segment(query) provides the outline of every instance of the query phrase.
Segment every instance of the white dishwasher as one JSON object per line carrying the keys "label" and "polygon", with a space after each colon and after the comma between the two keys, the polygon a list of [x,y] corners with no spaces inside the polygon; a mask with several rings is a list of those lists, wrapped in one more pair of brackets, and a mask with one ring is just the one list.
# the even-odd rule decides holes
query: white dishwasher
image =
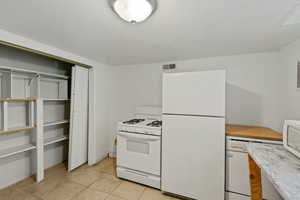
{"label": "white dishwasher", "polygon": [[[226,156],[226,200],[250,200],[250,191],[248,163],[248,159],[247,144],[250,142],[270,143],[279,145],[283,143],[281,142],[265,140],[259,140],[248,138],[235,137],[231,136],[227,136]],[[262,180],[263,194],[263,198],[269,200],[282,200],[282,199],[274,187],[264,175],[262,171]]]}

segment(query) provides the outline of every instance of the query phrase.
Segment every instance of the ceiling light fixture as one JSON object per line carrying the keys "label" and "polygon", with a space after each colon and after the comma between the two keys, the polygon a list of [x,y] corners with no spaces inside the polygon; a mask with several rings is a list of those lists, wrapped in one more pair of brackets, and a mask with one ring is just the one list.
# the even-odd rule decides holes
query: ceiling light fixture
{"label": "ceiling light fixture", "polygon": [[135,23],[139,23],[144,21],[150,17],[153,14],[157,7],[157,3],[156,0],[108,0],[109,3],[113,11],[121,18],[127,22],[135,24]]}

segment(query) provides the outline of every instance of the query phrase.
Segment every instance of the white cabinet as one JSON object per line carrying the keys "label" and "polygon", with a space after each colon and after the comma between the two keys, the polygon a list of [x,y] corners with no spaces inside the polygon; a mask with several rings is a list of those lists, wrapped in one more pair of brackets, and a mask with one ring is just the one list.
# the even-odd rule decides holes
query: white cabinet
{"label": "white cabinet", "polygon": [[236,192],[247,195],[250,195],[250,189],[248,171],[248,157],[247,153],[241,152],[228,151],[226,155],[227,157],[226,162],[227,160],[226,167],[226,187],[227,191]]}
{"label": "white cabinet", "polygon": [[[247,144],[250,142],[256,142],[252,140],[247,140],[247,138],[243,139],[244,140],[238,139],[234,139],[234,137],[228,137],[227,140],[226,163],[226,191],[229,192],[237,193],[245,195],[250,195],[250,191],[248,162]],[[263,198],[269,200],[282,200],[282,199],[274,187],[269,181],[262,171],[262,178]],[[233,194],[227,195],[227,200],[235,200],[244,199],[245,197]],[[262,140],[258,142],[263,142]]]}

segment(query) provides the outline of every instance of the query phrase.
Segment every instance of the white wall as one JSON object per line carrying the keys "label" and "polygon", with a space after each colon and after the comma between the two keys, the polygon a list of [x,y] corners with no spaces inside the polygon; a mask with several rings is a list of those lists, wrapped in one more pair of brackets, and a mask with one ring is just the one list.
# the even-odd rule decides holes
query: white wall
{"label": "white wall", "polygon": [[109,116],[111,100],[111,72],[110,67],[106,65],[98,64],[94,69],[94,96],[95,94],[94,103],[95,107],[94,112],[94,123],[96,138],[96,162],[99,161],[105,157],[109,151],[109,144],[108,142],[110,137],[109,124]]}
{"label": "white wall", "polygon": [[[284,108],[282,104],[285,81],[281,76],[284,70],[280,63],[280,57],[278,52],[271,52],[267,53],[263,53],[222,57],[206,58],[194,60],[175,62],[177,66],[177,71],[188,71],[218,69],[227,69],[227,108],[226,119],[227,123],[236,124],[259,125],[270,127],[280,131],[282,127]],[[162,63],[151,64],[132,66],[119,66],[113,67],[113,87],[110,122],[110,130],[111,132],[110,145],[112,152],[112,142],[116,132],[116,127],[117,121],[132,117],[136,106],[145,105],[161,105]]]}
{"label": "white wall", "polygon": [[286,99],[287,103],[284,105],[286,110],[285,117],[285,119],[289,119],[300,120],[300,89],[296,90],[297,84],[297,62],[300,61],[300,39],[292,43],[281,49],[280,53],[283,67],[285,72],[283,77],[284,81],[286,84],[286,93],[284,97]]}

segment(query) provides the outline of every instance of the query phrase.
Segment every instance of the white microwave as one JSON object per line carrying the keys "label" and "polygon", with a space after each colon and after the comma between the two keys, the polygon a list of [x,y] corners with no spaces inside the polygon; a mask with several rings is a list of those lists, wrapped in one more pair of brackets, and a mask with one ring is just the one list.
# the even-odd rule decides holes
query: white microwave
{"label": "white microwave", "polygon": [[296,156],[300,158],[300,121],[292,120],[286,120],[284,124],[283,135],[283,143],[285,148],[292,153],[296,155]]}

